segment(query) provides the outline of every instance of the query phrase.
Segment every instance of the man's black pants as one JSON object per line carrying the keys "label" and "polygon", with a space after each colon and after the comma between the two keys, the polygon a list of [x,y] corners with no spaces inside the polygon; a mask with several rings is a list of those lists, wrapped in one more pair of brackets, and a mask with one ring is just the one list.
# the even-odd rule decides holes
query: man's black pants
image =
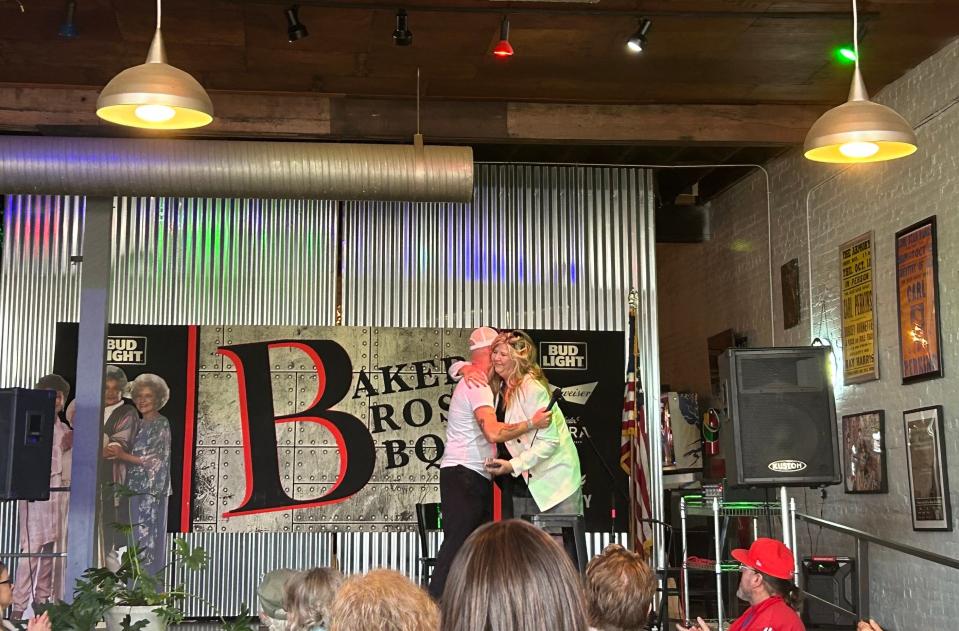
{"label": "man's black pants", "polygon": [[440,489],[442,509],[443,542],[437,556],[437,561],[430,581],[429,592],[433,598],[439,600],[442,596],[449,570],[456,555],[469,535],[481,525],[492,520],[492,483],[480,474],[464,466],[458,465],[451,467],[445,467],[440,469]]}

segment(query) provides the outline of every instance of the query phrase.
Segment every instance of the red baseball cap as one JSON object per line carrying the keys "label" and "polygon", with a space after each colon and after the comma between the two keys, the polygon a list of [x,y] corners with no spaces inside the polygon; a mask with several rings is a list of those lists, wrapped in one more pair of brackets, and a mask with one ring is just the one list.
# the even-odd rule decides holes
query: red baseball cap
{"label": "red baseball cap", "polygon": [[780,541],[768,538],[757,538],[748,549],[736,549],[732,550],[732,556],[742,564],[759,572],[778,578],[788,580],[792,579],[795,566],[794,559],[791,551]]}

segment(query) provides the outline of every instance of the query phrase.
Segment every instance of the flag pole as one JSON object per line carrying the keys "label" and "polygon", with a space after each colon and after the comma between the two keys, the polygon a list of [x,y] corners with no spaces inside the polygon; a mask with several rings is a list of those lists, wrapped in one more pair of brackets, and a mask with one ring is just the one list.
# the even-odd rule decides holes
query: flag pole
{"label": "flag pole", "polygon": [[638,552],[637,547],[638,540],[636,507],[637,503],[636,493],[635,466],[637,456],[636,441],[638,428],[637,424],[638,420],[637,407],[639,403],[638,393],[635,387],[638,373],[638,339],[636,335],[636,322],[638,303],[638,293],[635,289],[631,289],[628,296],[629,307],[627,325],[630,329],[627,333],[628,355],[632,356],[634,369],[632,375],[627,374],[627,378],[632,379],[634,396],[633,409],[633,424],[629,436],[629,500],[629,530],[628,549],[634,552]]}

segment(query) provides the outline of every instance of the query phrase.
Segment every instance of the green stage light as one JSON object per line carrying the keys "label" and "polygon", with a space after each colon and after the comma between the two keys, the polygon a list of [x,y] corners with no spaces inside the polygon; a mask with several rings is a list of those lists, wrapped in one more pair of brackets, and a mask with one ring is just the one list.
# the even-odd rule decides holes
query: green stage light
{"label": "green stage light", "polygon": [[854,62],[858,59],[856,53],[853,48],[846,46],[837,49],[837,56],[841,62]]}

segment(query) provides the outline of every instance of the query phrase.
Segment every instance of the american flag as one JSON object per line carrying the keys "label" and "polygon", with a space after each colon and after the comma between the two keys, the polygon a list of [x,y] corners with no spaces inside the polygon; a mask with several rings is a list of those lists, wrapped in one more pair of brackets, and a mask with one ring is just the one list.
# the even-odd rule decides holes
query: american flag
{"label": "american flag", "polygon": [[630,531],[633,550],[640,551],[652,535],[651,523],[638,520],[651,519],[651,507],[648,481],[646,473],[649,460],[648,454],[649,444],[644,413],[642,388],[638,373],[638,338],[636,334],[636,309],[631,307],[629,317],[629,340],[622,421],[620,465],[630,478]]}

